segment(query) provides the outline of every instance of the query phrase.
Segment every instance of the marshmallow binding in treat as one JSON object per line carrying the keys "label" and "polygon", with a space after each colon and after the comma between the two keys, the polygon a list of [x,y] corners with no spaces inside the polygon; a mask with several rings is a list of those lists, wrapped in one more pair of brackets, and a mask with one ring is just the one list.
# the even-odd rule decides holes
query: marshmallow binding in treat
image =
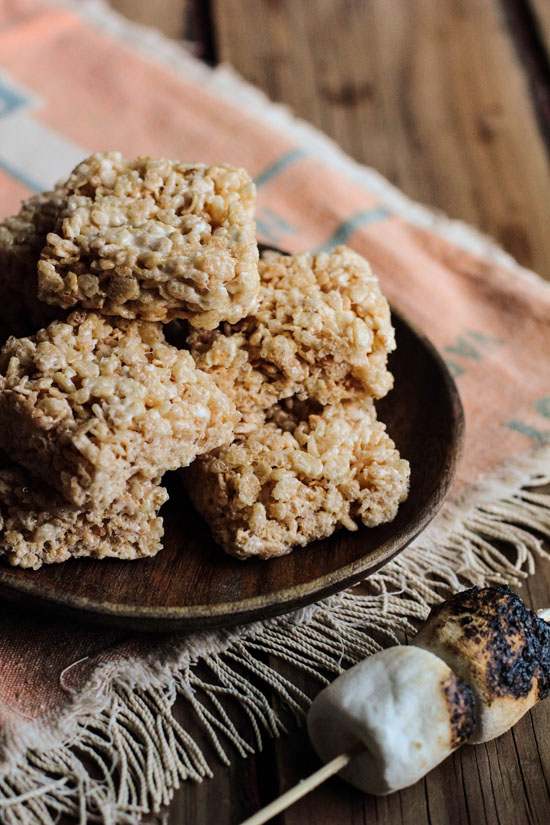
{"label": "marshmallow binding in treat", "polygon": [[327,761],[348,750],[361,741],[366,750],[354,758],[339,774],[360,790],[375,794],[387,794],[415,783],[470,737],[475,725],[473,694],[442,660],[428,651],[412,647],[398,646],[384,650],[353,667],[321,692],[312,703],[307,722],[311,742],[322,760]]}
{"label": "marshmallow binding in treat", "polygon": [[432,609],[427,621],[412,641],[413,645],[429,650],[441,658],[462,679],[472,688],[476,702],[476,729],[469,742],[480,743],[498,737],[513,726],[534,704],[548,695],[550,688],[550,628],[542,618],[548,611],[540,611],[541,617],[532,611],[508,587],[494,587],[481,589],[476,587],[458,594]]}

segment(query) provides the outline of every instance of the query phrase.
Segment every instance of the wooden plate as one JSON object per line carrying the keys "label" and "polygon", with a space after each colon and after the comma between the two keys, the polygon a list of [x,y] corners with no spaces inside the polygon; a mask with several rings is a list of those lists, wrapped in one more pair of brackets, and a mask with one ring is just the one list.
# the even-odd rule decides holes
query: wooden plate
{"label": "wooden plate", "polygon": [[191,508],[176,477],[169,480],[171,498],[164,509],[166,529],[164,550],[154,558],[131,562],[112,560],[71,560],[32,572],[0,565],[0,596],[84,620],[151,631],[211,628],[278,615],[343,589],[378,569],[396,555],[428,524],[440,507],[453,480],[463,441],[463,412],[456,387],[445,365],[432,345],[414,326],[393,312],[398,346],[389,363],[395,378],[395,389],[376,407],[403,456],[411,462],[411,490],[393,523],[352,533],[342,529],[328,539],[314,543],[287,556],[267,562],[252,560],[242,563],[224,554],[214,543],[205,524]]}

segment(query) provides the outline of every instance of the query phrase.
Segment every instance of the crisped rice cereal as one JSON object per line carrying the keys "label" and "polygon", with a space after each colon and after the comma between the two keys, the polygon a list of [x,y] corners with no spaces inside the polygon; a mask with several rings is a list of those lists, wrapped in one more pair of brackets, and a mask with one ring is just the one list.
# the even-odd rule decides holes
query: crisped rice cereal
{"label": "crisped rice cereal", "polygon": [[259,266],[261,282],[258,305],[251,315],[234,325],[224,324],[216,331],[191,330],[187,341],[197,365],[212,376],[220,388],[233,398],[243,417],[239,432],[244,433],[258,426],[258,413],[286,397],[312,398],[323,404],[332,404],[369,395],[379,399],[392,387],[393,379],[387,368],[387,355],[396,347],[388,303],[381,293],[378,282],[365,259],[347,247],[341,246],[330,253],[289,255],[268,251],[262,255]]}
{"label": "crisped rice cereal", "polygon": [[58,211],[65,193],[64,187],[60,184],[52,191],[35,195],[24,202],[18,214],[4,219],[0,224],[0,341],[3,343],[9,335],[21,336],[31,334],[37,329],[45,326],[54,319],[63,317],[66,313],[60,308],[51,306],[38,300],[37,295],[37,263],[47,235],[55,226]]}
{"label": "crisped rice cereal", "polygon": [[362,401],[337,404],[308,414],[303,404],[290,411],[282,409],[270,413],[271,419],[251,434],[196,460],[182,475],[193,504],[206,519],[218,543],[229,553],[241,559],[254,556],[266,559],[289,553],[293,548],[330,535],[340,526],[356,531],[358,521],[369,527],[393,520],[399,505],[408,495],[409,463],[401,458],[384,425],[377,420],[373,404]]}
{"label": "crisped rice cereal", "polygon": [[123,495],[106,511],[85,511],[66,502],[58,492],[30,474],[26,469],[14,464],[4,456],[0,456],[0,552],[13,565],[37,570],[42,564],[64,561],[69,558],[86,556],[99,559],[110,557],[128,560],[155,555],[162,547],[163,521],[157,512],[167,499],[166,490],[153,481],[143,479],[138,475],[133,476]]}
{"label": "crisped rice cereal", "polygon": [[67,182],[68,194],[61,210],[55,231],[49,234],[38,266],[39,295],[42,300],[67,308],[76,305],[131,319],[166,322],[174,318],[185,318],[198,328],[213,329],[222,321],[236,322],[252,309],[258,289],[257,249],[254,218],[255,186],[245,170],[224,164],[210,166],[149,158],[126,160],[117,152],[96,153],[77,166]]}
{"label": "crisped rice cereal", "polygon": [[233,405],[208,376],[196,368],[190,354],[166,344],[160,324],[122,321],[117,328],[96,313],[74,312],[65,323],[54,322],[31,338],[10,338],[0,352],[0,444],[10,456],[59,490],[70,503],[89,509],[106,509],[123,494],[130,478],[139,472],[144,479],[154,479],[164,471],[188,465],[197,455],[229,441],[238,416]]}

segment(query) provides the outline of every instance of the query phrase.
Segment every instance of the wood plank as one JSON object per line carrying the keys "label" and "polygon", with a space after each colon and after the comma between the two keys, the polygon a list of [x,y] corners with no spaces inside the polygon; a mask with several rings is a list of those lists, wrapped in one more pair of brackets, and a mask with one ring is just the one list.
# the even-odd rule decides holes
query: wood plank
{"label": "wood plank", "polygon": [[214,764],[215,775],[214,779],[208,779],[199,784],[187,782],[180,787],[168,809],[155,816],[146,817],[141,825],[182,825],[186,823],[197,825],[234,825],[243,821],[264,804],[258,794],[257,765],[258,756],[244,760],[236,757],[230,767]]}
{"label": "wood plank", "polygon": [[188,8],[188,0],[141,0],[137,2],[133,0],[109,0],[111,6],[117,11],[127,17],[132,21],[157,28],[166,35],[173,38],[182,38],[185,33]]}
{"label": "wood plank", "polygon": [[542,135],[545,140],[547,149],[550,149],[550,51],[545,45],[546,35],[550,35],[545,29],[545,23],[550,24],[550,5],[546,4],[546,19],[537,5],[540,0],[500,0],[509,33],[515,47],[517,56],[529,80],[529,89],[534,110],[536,114]]}
{"label": "wood plank", "polygon": [[[278,781],[273,769],[275,762],[275,743],[266,736],[263,750],[245,759],[238,756],[234,750],[228,747],[232,765],[225,766],[211,748],[202,728],[196,719],[190,718],[188,704],[178,700],[175,705],[175,717],[182,723],[206,756],[214,775],[212,779],[206,779],[199,783],[190,781],[184,782],[175,794],[171,804],[158,814],[145,817],[140,825],[181,825],[186,822],[192,825],[237,825],[266,804],[278,793]],[[253,742],[248,722],[242,714],[237,717],[229,712],[237,725],[239,732],[247,741]],[[227,742],[221,737],[223,744],[227,747]]]}
{"label": "wood plank", "polygon": [[550,3],[546,0],[526,0],[528,6],[531,10],[541,38],[546,50],[548,60],[550,61]]}
{"label": "wood plank", "polygon": [[528,78],[512,42],[499,0],[393,0],[359,0],[335,4],[332,0],[280,0],[273,2],[242,0],[213,0],[215,35],[219,58],[231,62],[245,77],[265,90],[274,99],[291,105],[295,112],[333,136],[348,153],[377,169],[415,199],[437,207],[488,232],[523,263],[550,279],[550,233],[546,232],[550,203],[550,164],[529,92]]}

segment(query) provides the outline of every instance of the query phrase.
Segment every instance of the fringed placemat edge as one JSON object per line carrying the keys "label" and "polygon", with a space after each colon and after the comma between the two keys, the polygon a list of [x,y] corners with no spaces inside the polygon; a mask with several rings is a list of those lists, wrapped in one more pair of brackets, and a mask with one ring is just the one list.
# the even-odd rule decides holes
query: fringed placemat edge
{"label": "fringed placemat edge", "polygon": [[[536,558],[548,558],[541,540],[550,537],[550,492],[541,489],[550,483],[550,447],[541,447],[501,466],[447,504],[429,527],[394,561],[368,580],[370,593],[347,591],[296,613],[228,631],[174,637],[171,652],[160,661],[131,659],[125,663],[101,665],[59,716],[35,722],[22,721],[3,731],[4,766],[0,774],[0,815],[7,824],[53,825],[61,812],[88,821],[135,823],[140,815],[167,805],[182,781],[210,778],[215,764],[228,764],[233,756],[245,756],[261,748],[264,737],[282,734],[288,712],[301,721],[311,700],[293,683],[292,673],[306,673],[321,685],[386,644],[399,643],[403,634],[414,634],[413,621],[425,618],[431,605],[455,590],[473,585],[516,584],[534,571]],[[187,704],[208,745],[201,748],[173,713],[177,697]],[[233,722],[235,708],[248,718],[248,736]],[[274,711],[272,697],[278,697],[282,712]],[[277,662],[285,662],[285,677],[277,669]]]}

